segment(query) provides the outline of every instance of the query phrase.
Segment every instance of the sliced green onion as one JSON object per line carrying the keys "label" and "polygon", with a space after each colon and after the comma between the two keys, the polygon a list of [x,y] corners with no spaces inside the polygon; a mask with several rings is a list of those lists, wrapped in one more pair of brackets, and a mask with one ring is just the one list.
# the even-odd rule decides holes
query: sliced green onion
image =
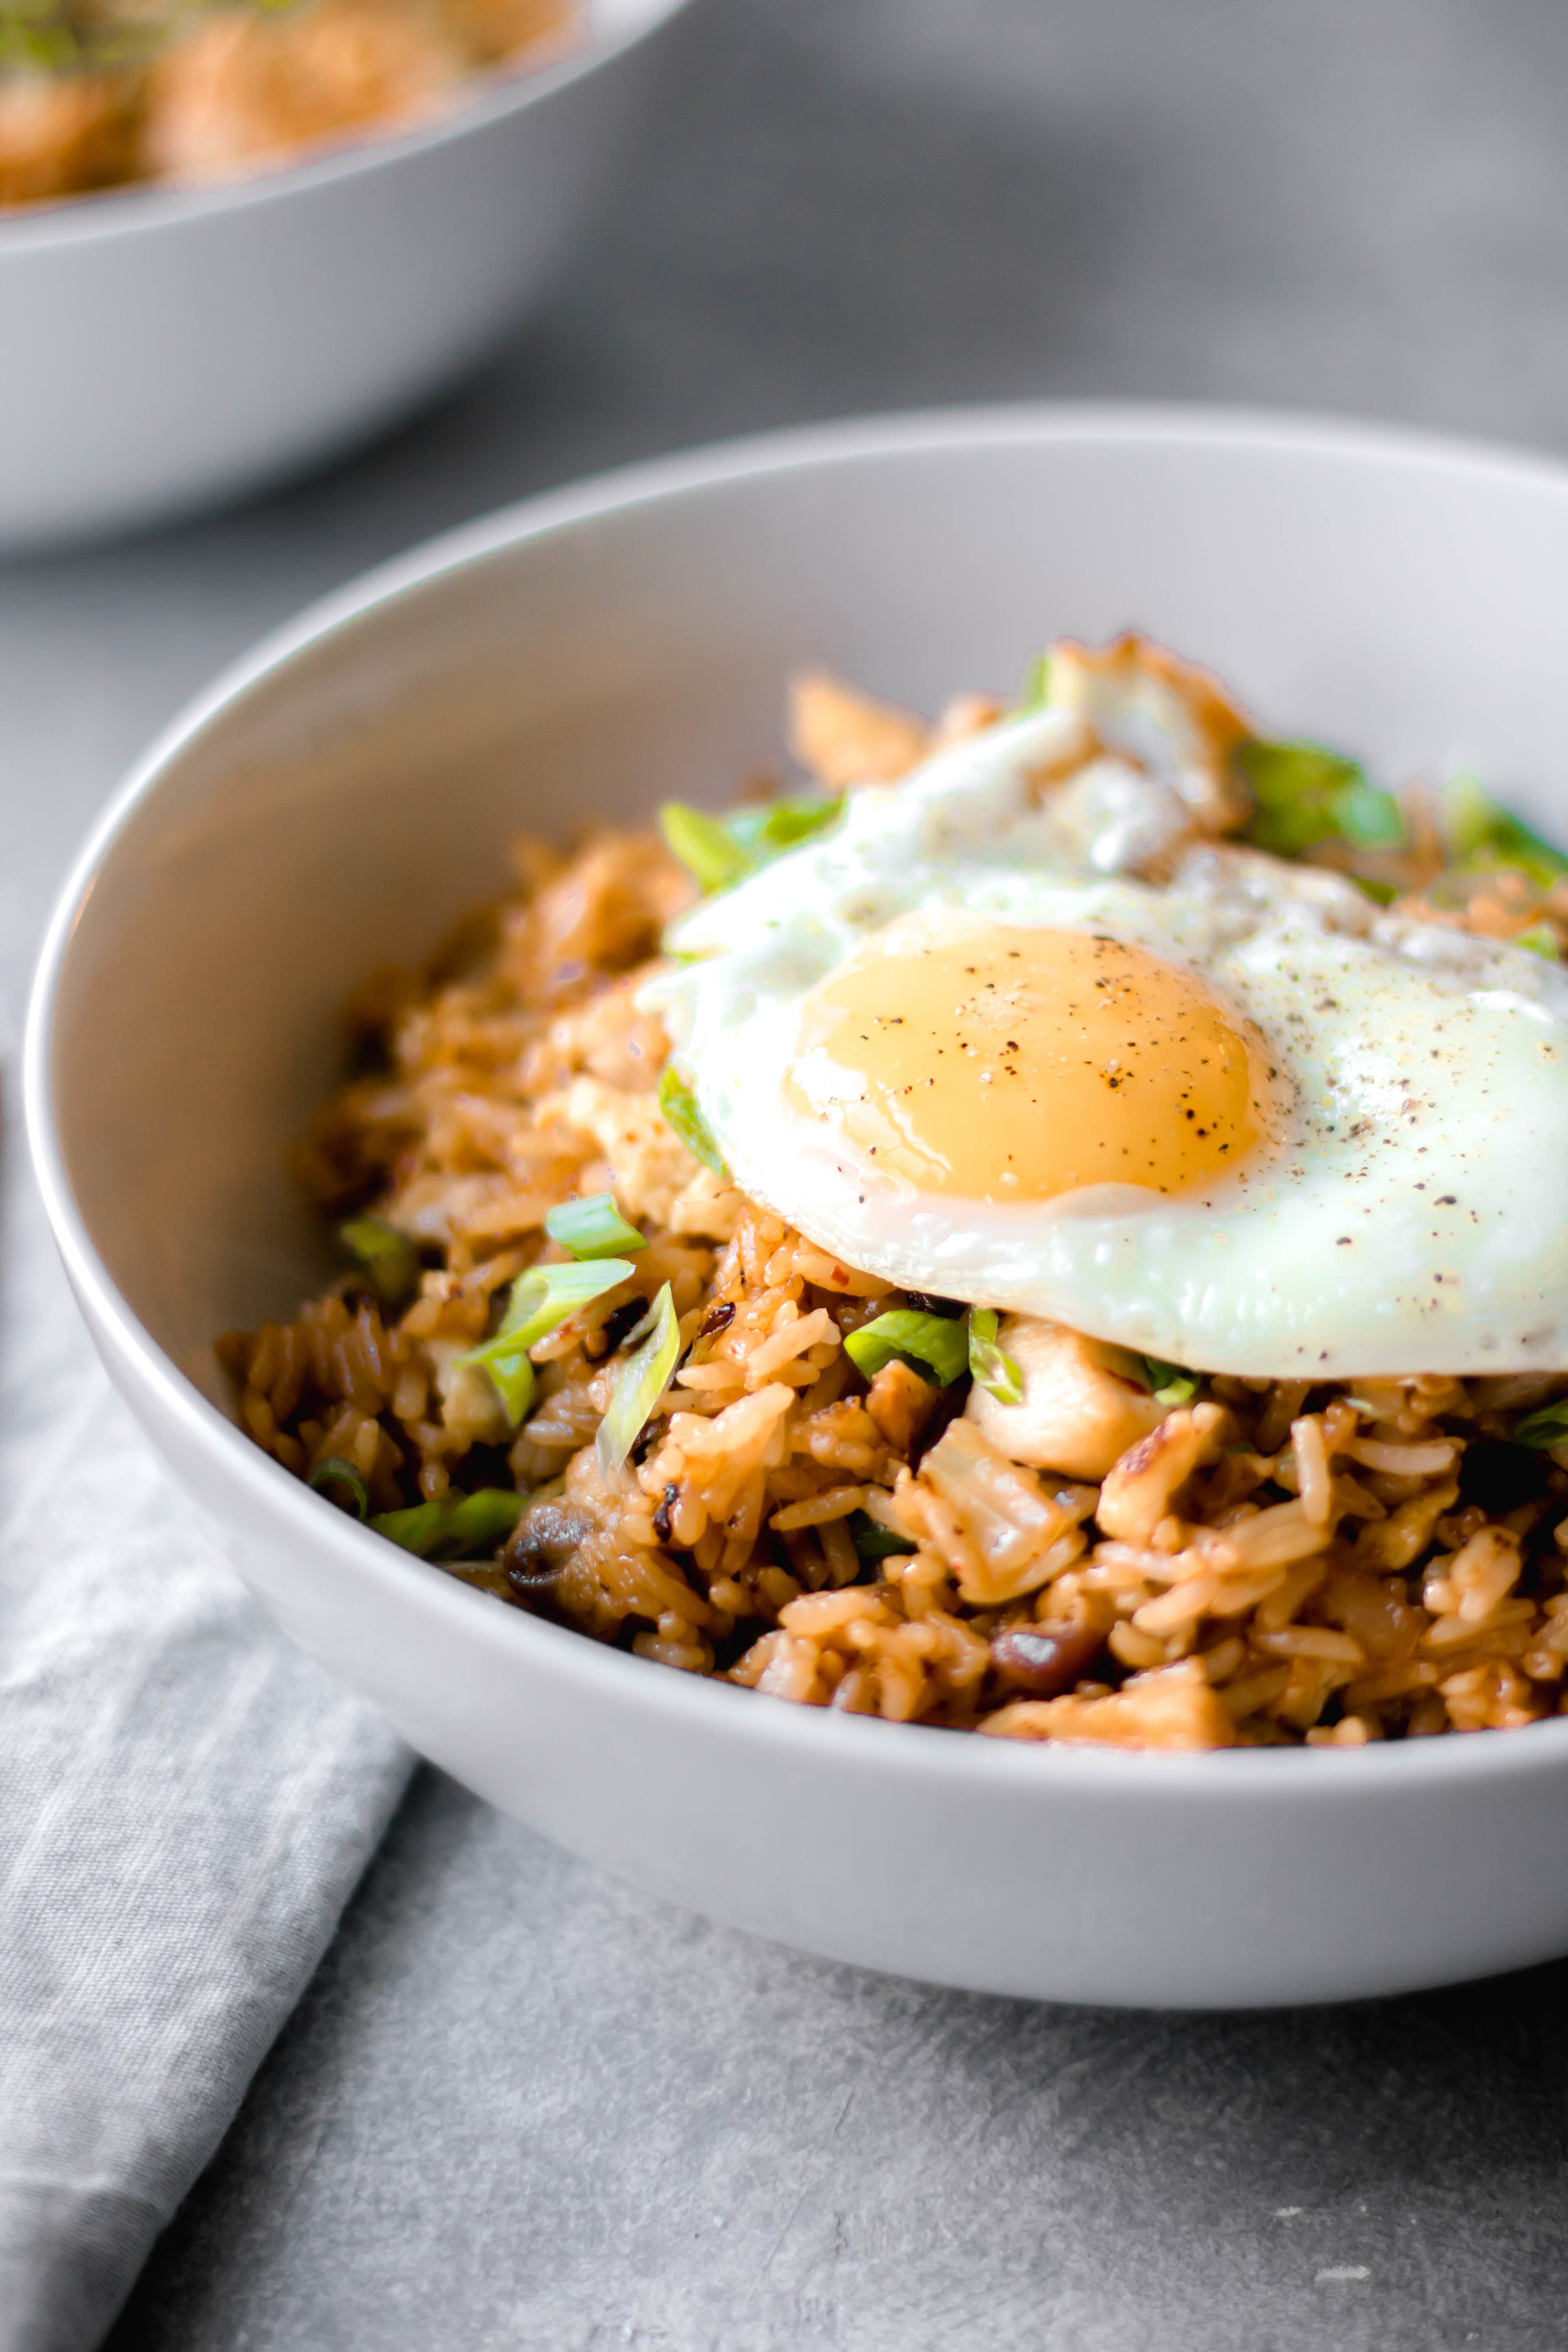
{"label": "sliced green onion", "polygon": [[744,877],[750,866],[750,858],[722,819],[685,803],[672,802],[664,803],[658,811],[659,826],[668,848],[687,867],[702,890],[709,893],[729,887]]}
{"label": "sliced green onion", "polygon": [[337,1228],[339,1239],[366,1272],[382,1303],[396,1308],[409,1302],[419,1287],[421,1269],[417,1253],[412,1242],[380,1218],[362,1214],[344,1221]]}
{"label": "sliced green onion", "polygon": [[1049,653],[1044,653],[1036,657],[1026,672],[1017,705],[1010,715],[1016,717],[1030,715],[1045,708],[1049,701],[1051,664]]}
{"label": "sliced green onion", "polygon": [[647,1247],[646,1237],[620,1214],[612,1193],[605,1192],[587,1198],[567,1202],[547,1212],[544,1222],[546,1232],[577,1261],[590,1261]]}
{"label": "sliced green onion", "polygon": [[720,1151],[701,1115],[693,1088],[672,1062],[667,1065],[658,1088],[658,1106],[667,1122],[684,1146],[714,1175],[724,1180],[729,1173]]}
{"label": "sliced green onion", "polygon": [[516,1431],[529,1412],[536,1394],[537,1378],[526,1349],[513,1344],[481,1360],[477,1351],[457,1360],[480,1364],[501,1402],[510,1430]]}
{"label": "sliced green onion", "polygon": [[512,1490],[484,1488],[470,1494],[449,1493],[425,1504],[373,1517],[369,1523],[373,1531],[424,1559],[447,1561],[491,1556],[513,1530],[524,1507],[525,1496]]}
{"label": "sliced green onion", "polygon": [[1370,784],[1359,763],[1310,741],[1269,742],[1254,740],[1240,745],[1236,759],[1255,797],[1255,812],[1242,836],[1254,845],[1282,856],[1298,856],[1325,841],[1340,840],[1364,850],[1398,848],[1405,840],[1405,821],[1395,796]]}
{"label": "sliced green onion", "polygon": [[515,1278],[500,1327],[491,1338],[454,1360],[458,1364],[479,1364],[487,1373],[503,1402],[510,1427],[517,1428],[533,1397],[535,1379],[528,1350],[578,1309],[631,1276],[635,1270],[627,1259],[614,1258],[532,1267]]}
{"label": "sliced green onion", "polygon": [[1512,944],[1550,961],[1558,961],[1562,960],[1562,949],[1559,935],[1552,924],[1542,921],[1515,935]]}
{"label": "sliced green onion", "polygon": [[1361,876],[1349,877],[1363,895],[1380,906],[1385,907],[1393,903],[1400,895],[1398,885],[1390,882],[1378,880]]}
{"label": "sliced green onion", "polygon": [[1023,1375],[1018,1365],[996,1344],[1000,1318],[995,1310],[976,1307],[971,1310],[968,1319],[968,1360],[970,1370],[983,1388],[1004,1405],[1016,1405],[1023,1401],[1024,1390]]}
{"label": "sliced green onion", "polygon": [[314,1490],[322,1491],[333,1485],[346,1488],[353,1501],[355,1515],[362,1522],[368,1517],[369,1497],[365,1481],[356,1465],[340,1457],[322,1457],[310,1474],[309,1484]]}
{"label": "sliced green onion", "polygon": [[1441,813],[1443,833],[1454,863],[1472,872],[1504,865],[1522,871],[1538,888],[1546,890],[1568,874],[1568,857],[1492,802],[1474,775],[1461,774],[1450,782],[1442,793]]}
{"label": "sliced green onion", "polygon": [[1510,1433],[1512,1443],[1533,1449],[1546,1449],[1568,1443],[1568,1398],[1564,1398],[1527,1415],[1515,1423]]}
{"label": "sliced green onion", "polygon": [[1396,796],[1370,783],[1363,775],[1338,793],[1332,812],[1340,836],[1355,847],[1365,850],[1397,849],[1404,845],[1406,835],[1405,822]]}
{"label": "sliced green onion", "polygon": [[864,1514],[857,1513],[852,1517],[851,1526],[853,1539],[858,1555],[862,1560],[874,1561],[895,1556],[909,1556],[918,1548],[912,1540],[879,1526]]}
{"label": "sliced green onion", "polygon": [[680,1334],[669,1285],[666,1282],[639,1329],[647,1335],[622,1366],[597,1436],[597,1454],[601,1474],[609,1480],[620,1470],[672,1377],[680,1351]]}
{"label": "sliced green onion", "polygon": [[568,1317],[633,1275],[636,1269],[628,1260],[617,1258],[532,1266],[514,1280],[502,1321],[492,1339],[473,1353],[472,1360],[484,1360],[488,1351],[504,1340],[528,1349],[554,1330]]}
{"label": "sliced green onion", "polygon": [[911,1309],[897,1309],[884,1313],[845,1338],[844,1348],[868,1381],[895,1358],[913,1359],[933,1373],[939,1384],[945,1387],[960,1377],[969,1363],[966,1318],[949,1318]]}
{"label": "sliced green onion", "polygon": [[1203,1376],[1180,1366],[1146,1356],[1142,1359],[1148,1387],[1155,1402],[1168,1408],[1187,1403],[1196,1394]]}
{"label": "sliced green onion", "polygon": [[667,844],[707,894],[730,887],[777,856],[829,829],[842,813],[843,798],[813,793],[782,796],[718,816],[683,803],[666,803],[659,812],[659,823]]}
{"label": "sliced green onion", "polygon": [[732,812],[724,821],[729,834],[748,856],[752,869],[826,832],[838,820],[844,806],[843,795],[801,794],[780,796],[767,803]]}

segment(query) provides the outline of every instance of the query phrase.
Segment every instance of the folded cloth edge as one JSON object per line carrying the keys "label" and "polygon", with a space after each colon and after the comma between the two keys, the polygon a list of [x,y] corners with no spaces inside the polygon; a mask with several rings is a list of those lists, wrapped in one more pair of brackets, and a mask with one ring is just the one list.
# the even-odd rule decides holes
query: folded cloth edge
{"label": "folded cloth edge", "polygon": [[36,1413],[28,1449],[0,1444],[12,1504],[0,1521],[0,1580],[20,1594],[0,1643],[0,2352],[90,2352],[110,2326],[157,2235],[216,2150],[258,2066],[312,1973],[405,1787],[413,1759],[392,1732],[270,1627],[178,1499],[77,1328],[64,1347],[56,1323],[50,1372],[62,1436],[55,1475],[38,1479]]}

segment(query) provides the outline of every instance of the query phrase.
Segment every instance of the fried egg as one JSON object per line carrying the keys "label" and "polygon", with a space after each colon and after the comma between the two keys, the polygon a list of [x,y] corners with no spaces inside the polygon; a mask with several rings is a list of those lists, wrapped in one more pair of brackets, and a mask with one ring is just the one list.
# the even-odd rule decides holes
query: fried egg
{"label": "fried egg", "polygon": [[1192,797],[1146,761],[1120,756],[1075,709],[1058,707],[1005,722],[938,753],[896,787],[863,786],[837,825],[696,908],[671,934],[677,962],[646,992],[736,1183],[829,1251],[901,1286],[1041,1317],[1179,1364],[1256,1378],[1496,1371],[1568,1365],[1568,977],[1537,956],[1382,912],[1345,879],[1207,838],[1189,820]]}

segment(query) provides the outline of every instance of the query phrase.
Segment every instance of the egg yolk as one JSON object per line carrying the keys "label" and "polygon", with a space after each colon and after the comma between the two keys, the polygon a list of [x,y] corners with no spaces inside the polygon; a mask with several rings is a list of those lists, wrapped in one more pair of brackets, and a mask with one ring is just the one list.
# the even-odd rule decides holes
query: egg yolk
{"label": "egg yolk", "polygon": [[1045,1200],[1082,1186],[1118,1181],[1175,1194],[1234,1170],[1266,1131],[1268,1076],[1258,1039],[1199,982],[1137,947],[1096,935],[1005,925],[931,936],[903,922],[872,941],[810,993],[803,1009],[802,1048],[785,1079],[795,1107],[830,1122],[881,1171],[928,1192],[994,1201]]}

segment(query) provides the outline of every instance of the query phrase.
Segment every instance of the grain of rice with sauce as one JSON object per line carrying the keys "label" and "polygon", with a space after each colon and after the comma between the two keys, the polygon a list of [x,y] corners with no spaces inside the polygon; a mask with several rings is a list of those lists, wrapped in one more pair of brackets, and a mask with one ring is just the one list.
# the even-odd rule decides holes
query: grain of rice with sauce
{"label": "grain of rice with sauce", "polygon": [[[451,1570],[486,1591],[656,1661],[796,1703],[1007,1738],[1166,1749],[1292,1744],[1347,1747],[1384,1738],[1525,1726],[1568,1706],[1568,1445],[1531,1452],[1509,1441],[1518,1414],[1568,1390],[1559,1377],[1206,1381],[1164,1410],[1135,1357],[1066,1332],[1050,1340],[1073,1373],[1058,1477],[1010,1460],[958,1381],[943,1391],[899,1357],[866,1381],[843,1342],[890,1307],[933,1308],[831,1256],[700,1165],[667,1124],[656,1097],[668,1042],[636,1000],[667,924],[691,898],[689,878],[655,836],[601,831],[568,856],[534,840],[518,845],[516,891],[465,929],[422,979],[383,975],[355,1010],[358,1076],[321,1117],[300,1158],[306,1186],[331,1216],[368,1209],[422,1255],[416,1297],[395,1315],[365,1277],[345,1276],[292,1320],[219,1343],[250,1436],[338,1502],[353,1475],[373,1515],[499,1486],[528,1499],[504,1549]],[[552,1207],[605,1191],[646,1238],[632,1272],[532,1348],[537,1388],[517,1433],[486,1370],[461,1360],[486,1338],[515,1278],[568,1255],[542,1229]],[[797,688],[794,740],[807,767],[834,791],[898,776],[928,748],[922,725],[822,678]],[[679,1326],[679,1365],[624,1469],[606,1477],[593,1440],[647,1309],[666,1283]],[[1439,919],[1506,937],[1566,909],[1503,873],[1456,894],[1420,838],[1394,883]],[[995,705],[956,705],[938,729],[947,738],[989,725]]]}

